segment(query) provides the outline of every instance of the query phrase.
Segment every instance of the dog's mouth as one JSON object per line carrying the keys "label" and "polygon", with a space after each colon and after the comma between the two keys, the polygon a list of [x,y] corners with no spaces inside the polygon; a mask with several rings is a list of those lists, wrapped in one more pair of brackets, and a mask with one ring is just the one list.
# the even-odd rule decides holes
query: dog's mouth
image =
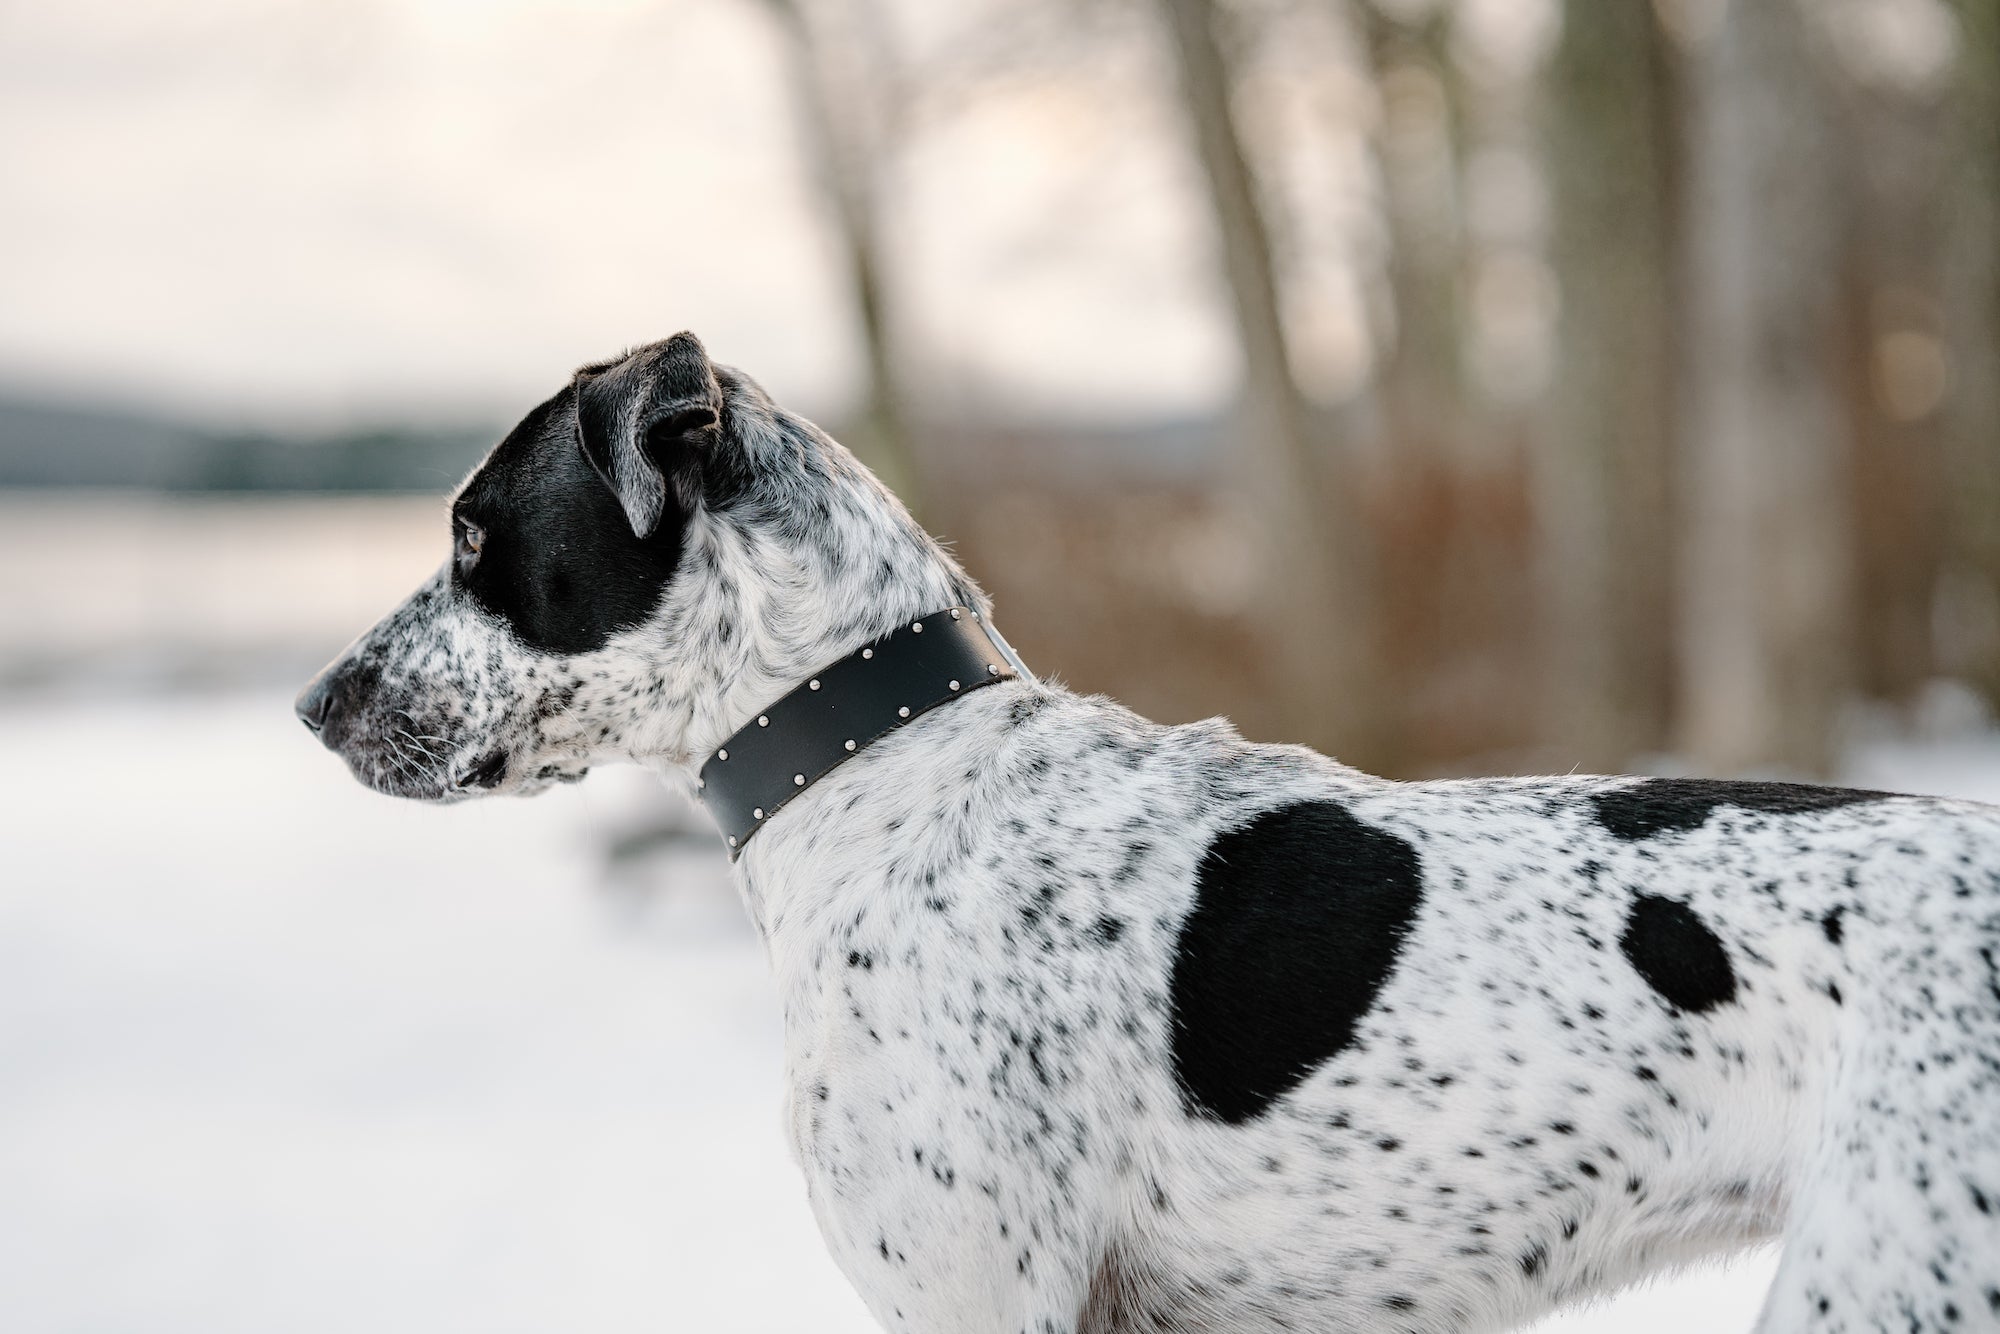
{"label": "dog's mouth", "polygon": [[[428,744],[413,743],[396,734],[378,737],[352,738],[329,746],[343,759],[356,781],[382,795],[432,803],[448,803],[481,794],[488,789],[468,784],[473,768]],[[482,775],[482,781],[491,781],[491,773]]]}
{"label": "dog's mouth", "polygon": [[496,790],[507,780],[510,767],[510,758],[504,750],[496,750],[475,757],[461,766],[455,766],[447,771],[447,787],[454,793],[471,794]]}
{"label": "dog's mouth", "polygon": [[535,795],[553,786],[581,781],[589,771],[588,766],[578,761],[547,762],[531,766],[520,763],[504,751],[493,751],[475,757],[453,772],[447,783],[453,799],[492,794]]}
{"label": "dog's mouth", "polygon": [[489,795],[534,795],[555,786],[581,781],[590,771],[580,760],[524,764],[505,749],[469,750],[453,755],[437,755],[398,743],[393,739],[342,753],[356,779],[380,794],[437,804],[449,804]]}

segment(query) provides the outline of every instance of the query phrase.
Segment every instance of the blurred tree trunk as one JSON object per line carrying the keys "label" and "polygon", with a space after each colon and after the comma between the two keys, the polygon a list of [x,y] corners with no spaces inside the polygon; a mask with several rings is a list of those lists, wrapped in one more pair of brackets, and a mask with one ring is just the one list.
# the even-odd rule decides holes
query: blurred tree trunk
{"label": "blurred tree trunk", "polygon": [[[1477,634],[1478,618],[1458,613],[1477,598],[1491,562],[1466,524],[1468,478],[1460,457],[1468,426],[1461,334],[1466,265],[1458,79],[1450,53],[1452,10],[1442,5],[1420,13],[1390,13],[1376,0],[1341,0],[1339,8],[1355,20],[1378,103],[1371,144],[1381,184],[1382,272],[1387,300],[1376,304],[1376,362],[1369,391],[1375,433],[1365,456],[1371,507],[1378,520],[1372,527],[1376,645],[1383,673],[1404,681],[1464,652]],[[1409,751],[1460,721],[1419,692],[1398,701],[1400,746]]]}
{"label": "blurred tree trunk", "polygon": [[1947,343],[1953,354],[1946,445],[1950,482],[1947,595],[1940,621],[1952,636],[1944,646],[1947,668],[1978,687],[1992,706],[2000,710],[2000,0],[1957,0],[1961,39],[1951,99],[1954,176],[1947,239],[1946,313]]}
{"label": "blurred tree trunk", "polygon": [[1680,740],[1691,761],[1714,773],[1780,770],[1826,775],[1836,759],[1836,729],[1851,681],[1849,501],[1832,367],[1838,261],[1833,139],[1804,15],[1797,0],[1735,0],[1688,58],[1685,107],[1686,411],[1680,423],[1687,474],[1681,589]]}
{"label": "blurred tree trunk", "polygon": [[1178,66],[1188,127],[1206,177],[1244,362],[1245,405],[1240,473],[1265,523],[1263,619],[1284,711],[1300,738],[1365,769],[1383,766],[1392,704],[1382,693],[1375,666],[1361,507],[1319,453],[1311,410],[1295,379],[1279,299],[1271,242],[1231,103],[1232,76],[1216,33],[1213,0],[1158,0]]}
{"label": "blurred tree trunk", "polygon": [[1951,175],[1950,137],[1935,85],[1913,77],[1892,78],[1884,70],[1851,70],[1839,83],[1843,241],[1842,379],[1852,454],[1856,561],[1856,665],[1863,694],[1907,706],[1937,673],[1936,609],[1947,534],[1942,411],[1948,376],[1942,316],[1945,191]]}
{"label": "blurred tree trunk", "polygon": [[1460,371],[1461,290],[1463,258],[1455,102],[1449,48],[1448,10],[1441,8],[1407,22],[1384,13],[1374,0],[1359,0],[1362,30],[1381,106],[1376,145],[1382,176],[1390,250],[1386,264],[1395,324],[1377,380],[1389,439],[1397,455],[1445,456],[1462,427],[1463,383]]}
{"label": "blurred tree trunk", "polygon": [[867,381],[861,419],[844,433],[848,444],[914,512],[921,513],[920,480],[912,453],[908,403],[891,319],[882,252],[878,176],[887,152],[883,99],[893,97],[894,75],[885,43],[877,41],[866,51],[856,49],[871,32],[879,36],[879,15],[853,12],[871,0],[855,0],[839,24],[816,24],[812,0],[762,0],[779,25],[792,71],[791,85],[802,142],[811,159],[810,168],[832,218],[865,349]]}
{"label": "blurred tree trunk", "polygon": [[1674,593],[1670,472],[1675,434],[1677,130],[1672,50],[1651,5],[1637,0],[1571,0],[1548,82],[1549,141],[1556,200],[1553,256],[1562,292],[1558,368],[1536,473],[1547,639],[1543,730],[1565,766],[1610,770],[1667,745],[1673,680]]}

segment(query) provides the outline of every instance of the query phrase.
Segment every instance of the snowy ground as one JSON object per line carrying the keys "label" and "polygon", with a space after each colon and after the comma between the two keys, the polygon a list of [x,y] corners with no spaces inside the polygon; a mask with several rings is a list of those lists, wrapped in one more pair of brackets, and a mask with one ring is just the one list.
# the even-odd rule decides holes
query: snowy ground
{"label": "snowy ground", "polygon": [[0,710],[0,1210],[0,1328],[15,1334],[96,1331],[220,1334],[825,1330],[873,1328],[822,1250],[779,1132],[779,1037],[759,951],[706,844],[650,865],[663,882],[650,903],[603,881],[599,846],[625,813],[617,783],[440,811],[367,794],[297,727],[282,696]]}
{"label": "snowy ground", "polygon": [[[426,809],[366,794],[298,729],[281,694],[98,702],[0,700],[0,1284],[0,1328],[12,1334],[188,1334],[867,1330],[866,1314],[822,1253],[779,1131],[778,1031],[762,958],[706,841],[671,844],[635,871],[607,873],[602,849],[653,796],[648,779],[612,773],[538,800]],[[1763,1255],[1552,1322],[1562,1333],[1748,1329],[1772,1261]],[[2000,797],[2000,743],[1983,740],[1870,751],[1854,776],[1884,785]]]}

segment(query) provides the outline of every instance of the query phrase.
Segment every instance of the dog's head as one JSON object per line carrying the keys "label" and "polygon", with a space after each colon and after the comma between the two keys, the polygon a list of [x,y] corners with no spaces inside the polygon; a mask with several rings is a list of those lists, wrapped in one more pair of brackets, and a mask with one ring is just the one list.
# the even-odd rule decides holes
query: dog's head
{"label": "dog's head", "polygon": [[515,427],[463,484],[450,506],[451,555],[433,577],[316,677],[298,697],[298,716],[373,789],[436,802],[489,792],[529,792],[581,777],[593,762],[631,758],[683,769],[815,668],[898,624],[956,602],[986,609],[980,592],[859,463],[809,423],[779,410],[747,377],[712,364],[696,338],[686,333],[586,369]]}

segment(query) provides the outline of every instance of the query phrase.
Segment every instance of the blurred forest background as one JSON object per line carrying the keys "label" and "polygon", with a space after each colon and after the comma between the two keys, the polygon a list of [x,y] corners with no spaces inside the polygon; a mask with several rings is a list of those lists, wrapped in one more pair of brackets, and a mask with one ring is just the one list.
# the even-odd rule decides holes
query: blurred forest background
{"label": "blurred forest background", "polygon": [[[0,153],[12,202],[0,222],[0,484],[69,489],[54,512],[17,493],[7,508],[40,544],[14,560],[0,679],[50,683],[78,667],[30,623],[84,597],[48,543],[103,547],[72,491],[439,493],[574,363],[686,326],[851,443],[970,561],[1031,663],[1168,720],[1228,712],[1256,737],[1302,739],[1389,774],[1634,767],[1827,775],[1857,718],[1910,715],[1952,680],[1959,703],[2000,693],[2000,4],[1963,0],[757,0],[202,4],[160,13],[92,0],[75,6],[0,5]],[[249,541],[206,510],[187,541]]]}

